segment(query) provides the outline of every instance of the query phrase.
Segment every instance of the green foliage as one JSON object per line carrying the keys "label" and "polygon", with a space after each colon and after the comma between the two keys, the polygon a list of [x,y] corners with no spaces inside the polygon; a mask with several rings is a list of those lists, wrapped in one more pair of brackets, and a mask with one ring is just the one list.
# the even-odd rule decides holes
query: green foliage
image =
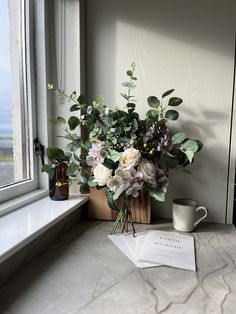
{"label": "green foliage", "polygon": [[169,120],[177,120],[179,116],[179,113],[177,111],[173,110],[168,110],[165,115],[165,118]]}
{"label": "green foliage", "polygon": [[171,106],[178,106],[184,101],[180,98],[176,97],[171,97],[169,100],[169,101],[168,105]]}
{"label": "green foliage", "polygon": [[74,130],[80,123],[80,119],[79,118],[75,116],[71,116],[68,121],[68,125],[69,123],[70,130]]}
{"label": "green foliage", "polygon": [[113,210],[118,210],[118,208],[115,201],[114,201],[113,197],[113,193],[111,191],[107,190],[106,191],[105,193],[109,207]]}
{"label": "green foliage", "polygon": [[162,94],[162,98],[164,98],[174,92],[174,89],[171,89]]}
{"label": "green foliage", "polygon": [[66,160],[66,158],[63,150],[62,150],[58,148],[49,148],[47,149],[47,153],[48,159],[52,162],[56,161],[60,162]]}
{"label": "green foliage", "polygon": [[178,132],[180,133],[175,133],[177,134],[173,135],[171,139],[172,139],[172,144],[179,144],[183,142],[186,138],[186,134],[182,132]]}
{"label": "green foliage", "polygon": [[[57,89],[57,92],[65,97],[71,104],[69,110],[73,113],[67,121],[61,116],[51,119],[51,122],[61,128],[65,133],[64,137],[68,142],[64,148],[64,151],[58,148],[48,148],[47,152],[48,158],[51,163],[55,161],[66,161],[68,164],[67,174],[76,178],[80,187],[80,191],[84,193],[88,192],[89,187],[103,188],[103,186],[99,186],[92,174],[90,164],[86,157],[93,143],[105,143],[107,151],[106,157],[103,162],[104,166],[112,170],[112,177],[119,164],[120,157],[125,148],[132,146],[140,152],[143,158],[150,160],[166,174],[173,170],[184,168],[193,162],[196,153],[200,151],[203,146],[202,142],[196,139],[188,138],[184,132],[178,132],[172,135],[167,126],[179,118],[179,112],[173,109],[183,103],[182,99],[173,95],[174,89],[168,90],[162,94],[161,98],[154,96],[148,96],[147,101],[150,108],[143,119],[136,111],[135,98],[132,92],[136,85],[137,78],[135,72],[136,65],[132,63],[131,68],[126,72],[127,76],[126,81],[122,85],[126,90],[121,95],[125,104],[120,108],[111,108],[106,105],[102,96],[97,101],[93,101],[89,106],[86,102],[86,98],[81,94],[78,98],[75,91],[69,96],[62,91]],[[144,183],[144,188],[148,189],[150,196],[159,201],[165,201],[165,193]],[[106,195],[109,206],[114,210],[118,210],[114,197],[114,193],[108,189]],[[78,135],[76,131],[79,126],[85,127],[88,134],[88,139],[84,141]],[[51,164],[42,166],[42,170],[52,174],[53,171]],[[49,84],[49,89],[55,90],[52,84]]]}
{"label": "green foliage", "polygon": [[165,200],[165,192],[159,191],[155,189],[149,189],[148,192],[149,190],[149,195],[153,198],[158,201],[164,202]]}
{"label": "green foliage", "polygon": [[153,96],[149,96],[147,100],[149,106],[153,108],[157,108],[156,109],[160,106],[160,102],[157,97]]}
{"label": "green foliage", "polygon": [[103,164],[104,166],[110,169],[116,169],[118,167],[117,163],[112,160],[113,159],[105,158]]}

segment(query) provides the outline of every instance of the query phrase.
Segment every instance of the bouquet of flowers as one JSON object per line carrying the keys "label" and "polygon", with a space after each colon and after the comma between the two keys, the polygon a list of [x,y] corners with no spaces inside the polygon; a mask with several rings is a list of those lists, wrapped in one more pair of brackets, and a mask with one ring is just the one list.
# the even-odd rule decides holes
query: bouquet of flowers
{"label": "bouquet of flowers", "polygon": [[[168,127],[168,121],[178,120],[179,114],[175,108],[183,102],[182,98],[172,96],[174,89],[169,90],[162,94],[161,101],[155,96],[148,97],[147,102],[151,109],[147,111],[145,119],[141,119],[136,109],[135,98],[132,92],[135,87],[136,78],[135,73],[135,66],[133,62],[127,73],[128,80],[122,84],[128,91],[121,94],[126,103],[123,109],[117,107],[113,109],[106,105],[102,96],[98,102],[94,101],[91,105],[87,105],[84,96],[77,96],[75,91],[69,97],[62,90],[56,89],[50,83],[49,88],[69,100],[71,112],[79,111],[80,115],[71,115],[67,122],[62,116],[51,120],[65,131],[65,138],[70,141],[63,150],[56,148],[48,148],[48,154],[53,160],[57,160],[58,154],[66,160],[68,164],[67,174],[78,181],[82,193],[87,191],[89,187],[104,188],[110,209],[119,211],[117,218],[110,233],[114,233],[120,223],[122,223],[122,232],[127,229],[129,220],[135,233],[130,206],[131,199],[138,197],[141,190],[147,190],[149,195],[159,201],[164,201],[169,183],[168,176],[169,172],[192,164],[196,153],[200,151],[203,145],[201,141],[189,138],[184,132],[172,133]],[[88,131],[88,138],[85,142],[73,131],[79,126],[85,127]],[[50,165],[44,165],[43,170],[50,172]]]}

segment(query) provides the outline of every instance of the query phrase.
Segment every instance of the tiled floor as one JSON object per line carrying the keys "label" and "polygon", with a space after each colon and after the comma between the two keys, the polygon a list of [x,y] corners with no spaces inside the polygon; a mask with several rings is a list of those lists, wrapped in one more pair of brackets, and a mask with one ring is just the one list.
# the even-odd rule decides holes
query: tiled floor
{"label": "tiled floor", "polygon": [[[94,222],[83,222],[69,232],[49,249],[45,251],[26,264],[24,268],[0,291],[0,314],[70,314],[84,313],[104,314],[133,313],[137,314],[172,313],[179,314],[211,313],[215,314],[219,313],[232,314],[236,313],[236,232],[231,226],[212,224],[202,224],[194,234],[196,242],[198,273],[166,267],[161,267],[139,270],[121,253],[107,237],[111,226],[110,222]],[[171,224],[159,224],[145,226],[150,229],[171,230]],[[143,224],[136,227],[143,228]]]}

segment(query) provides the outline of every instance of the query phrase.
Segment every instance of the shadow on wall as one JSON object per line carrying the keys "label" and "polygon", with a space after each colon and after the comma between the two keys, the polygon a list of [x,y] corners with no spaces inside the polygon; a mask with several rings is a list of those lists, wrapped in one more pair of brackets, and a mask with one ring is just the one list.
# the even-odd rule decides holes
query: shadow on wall
{"label": "shadow on wall", "polygon": [[[192,178],[185,174],[171,175],[171,183],[166,204],[155,204],[154,216],[171,217],[171,199],[178,197],[184,197],[193,198],[200,203],[207,205],[210,211],[209,220],[223,222],[225,214],[226,195],[229,130],[229,111],[232,88],[230,75],[233,75],[233,61],[236,0],[210,0],[206,1],[182,0],[175,1],[171,0],[160,1],[156,0],[112,0],[87,0],[87,55],[88,95],[89,101],[97,97],[102,91],[107,104],[116,104],[115,100],[120,90],[120,73],[124,73],[128,64],[133,61],[138,63],[139,74],[138,93],[141,89],[141,94],[137,95],[142,104],[144,98],[158,86],[158,90],[166,89],[166,84],[170,84],[169,88],[175,87],[186,101],[186,105],[180,109],[182,119],[177,123],[178,129],[182,128],[189,135],[200,139],[206,144],[204,149],[196,160],[196,164],[191,167]],[[217,98],[212,101],[210,96],[216,91],[216,95],[220,95],[222,82],[222,89],[226,96]],[[145,103],[142,107],[139,102],[138,110],[145,112],[147,108]],[[215,77],[222,76],[227,79],[220,78],[214,82]],[[189,49],[186,54],[189,59],[185,60],[184,52]],[[166,54],[167,49],[172,49],[171,53]],[[212,68],[219,63],[217,70]],[[147,83],[151,83],[151,88],[147,87]],[[150,76],[155,79],[156,83],[151,80]],[[222,154],[222,158],[218,155],[220,150]],[[137,35],[131,32],[136,29]],[[221,68],[220,62],[224,63]],[[145,36],[149,36],[147,41]],[[139,39],[139,30],[141,34]]]}
{"label": "shadow on wall", "polygon": [[[113,80],[116,75],[117,67],[124,66],[121,64],[117,65],[116,61],[117,49],[117,23],[136,26],[148,32],[157,33],[165,37],[197,47],[198,49],[209,50],[214,53],[223,55],[225,57],[232,57],[232,51],[234,48],[234,41],[230,48],[228,38],[232,36],[232,32],[227,31],[235,28],[236,24],[235,20],[236,2],[233,0],[224,1],[220,0],[202,0],[196,1],[192,0],[180,0],[176,1],[170,0],[161,1],[153,0],[118,0],[96,0],[98,1],[87,0],[87,49],[88,99],[90,101],[98,97],[101,92],[106,96],[107,103],[114,104],[115,92],[113,85]],[[123,46],[124,55],[127,50],[133,49],[133,57],[138,56],[135,52],[136,47]],[[130,62],[137,61],[135,57],[131,60],[124,57],[125,69]],[[101,79],[106,87],[102,91],[98,89]],[[106,63],[104,67],[103,57],[106,56]],[[100,53],[101,45],[104,46],[104,50]]]}

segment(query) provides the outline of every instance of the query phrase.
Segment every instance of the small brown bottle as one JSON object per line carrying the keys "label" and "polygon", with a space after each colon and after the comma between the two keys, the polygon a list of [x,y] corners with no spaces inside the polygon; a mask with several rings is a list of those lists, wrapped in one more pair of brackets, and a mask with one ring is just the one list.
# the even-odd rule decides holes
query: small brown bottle
{"label": "small brown bottle", "polygon": [[69,195],[69,178],[67,174],[66,173],[68,166],[66,162],[59,162],[61,163],[54,164],[53,174],[49,176],[49,195],[50,199],[57,201],[59,201],[68,199]]}

